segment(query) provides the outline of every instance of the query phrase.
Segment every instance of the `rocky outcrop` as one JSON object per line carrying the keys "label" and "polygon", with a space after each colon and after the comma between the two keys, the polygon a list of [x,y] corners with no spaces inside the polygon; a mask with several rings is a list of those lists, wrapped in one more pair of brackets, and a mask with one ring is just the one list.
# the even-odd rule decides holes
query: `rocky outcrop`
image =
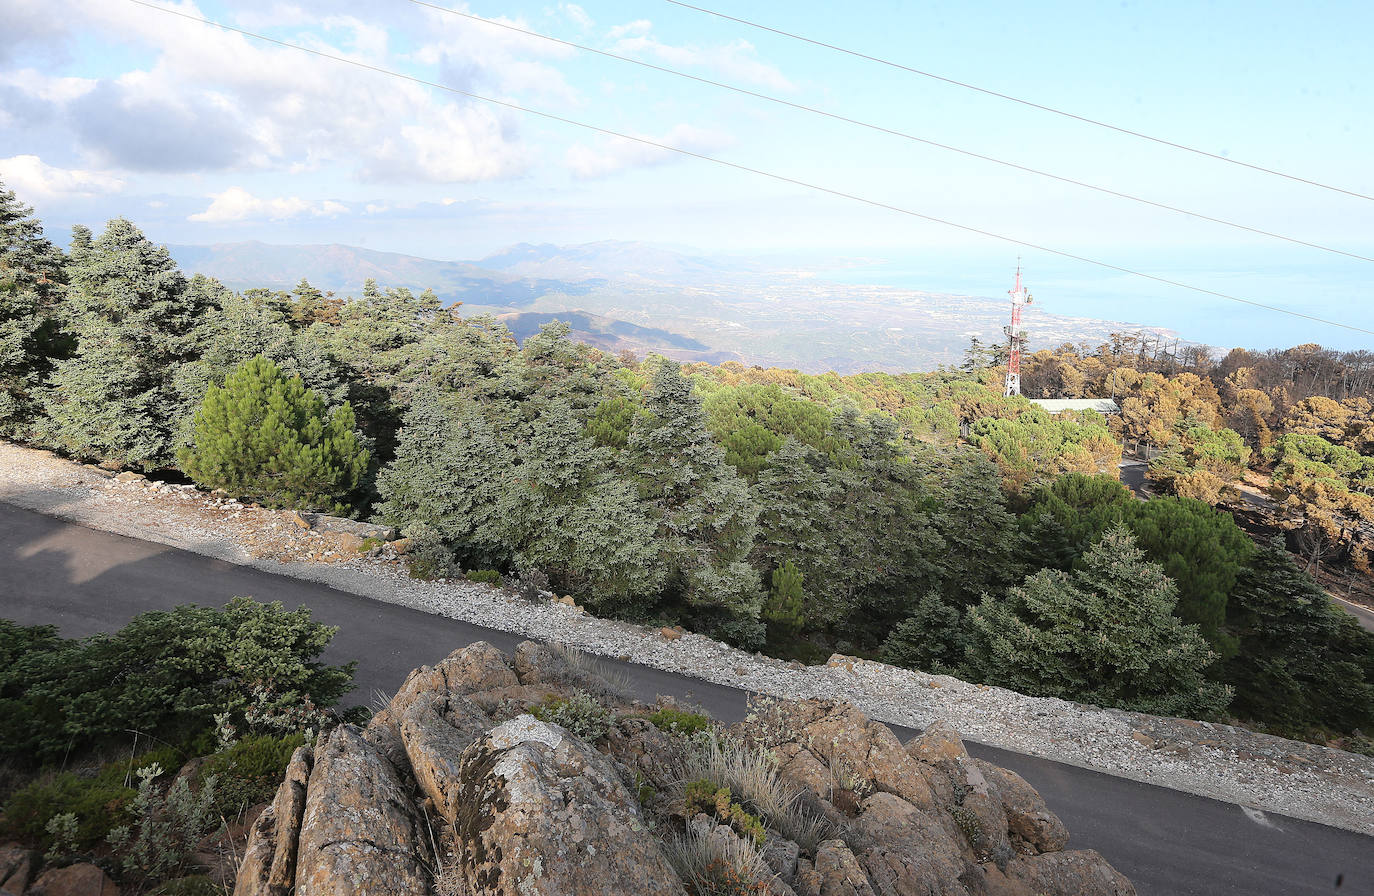
{"label": "rocky outcrop", "polygon": [[768,703],[735,727],[688,736],[675,726],[660,730],[649,717],[655,708],[630,702],[575,655],[526,641],[509,657],[485,642],[472,645],[412,675],[363,731],[343,725],[295,754],[274,802],[257,817],[236,883],[235,896],[354,894],[437,896],[683,896],[722,891],[798,896],[1124,896],[1135,890],[1095,851],[1064,851],[1068,832],[1029,785],[1016,774],[970,758],[956,732],[938,724],[906,744],[848,704],[818,700]]}
{"label": "rocky outcrop", "polygon": [[104,871],[94,864],[83,863],[45,870],[30,886],[25,896],[118,896],[120,890]]}

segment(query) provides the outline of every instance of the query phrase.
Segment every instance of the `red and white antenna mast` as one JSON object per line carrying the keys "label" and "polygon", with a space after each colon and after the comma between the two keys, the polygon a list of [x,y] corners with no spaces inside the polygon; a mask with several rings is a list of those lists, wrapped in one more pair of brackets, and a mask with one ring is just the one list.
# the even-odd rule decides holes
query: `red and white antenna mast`
{"label": "red and white antenna mast", "polygon": [[1003,328],[1009,341],[1008,369],[1005,382],[1004,396],[1020,395],[1020,368],[1021,356],[1026,340],[1026,332],[1021,326],[1021,306],[1033,303],[1033,296],[1022,286],[1020,260],[1019,257],[1014,289],[1008,291],[1012,301],[1012,310],[1011,325]]}

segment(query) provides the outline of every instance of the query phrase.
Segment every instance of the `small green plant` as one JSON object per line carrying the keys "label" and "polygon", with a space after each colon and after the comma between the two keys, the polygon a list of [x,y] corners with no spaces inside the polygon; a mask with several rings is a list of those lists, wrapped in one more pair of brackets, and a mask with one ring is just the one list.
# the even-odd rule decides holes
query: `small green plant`
{"label": "small green plant", "polygon": [[68,814],[77,820],[77,827],[62,848],[70,855],[88,851],[104,841],[110,830],[118,823],[124,808],[135,798],[135,792],[118,781],[83,778],[70,772],[40,777],[14,793],[5,806],[6,826],[9,832],[50,851],[58,848],[54,840],[54,833],[48,829],[51,819]]}
{"label": "small green plant", "polygon": [[704,813],[731,827],[738,834],[749,839],[756,848],[762,845],[766,839],[764,825],[760,819],[746,810],[739,802],[734,800],[729,787],[716,787],[711,781],[700,779],[686,785],[686,805],[690,814]]}
{"label": "small green plant", "polygon": [[691,712],[672,707],[664,707],[648,716],[648,720],[661,730],[674,735],[692,736],[704,731],[710,731],[713,726],[712,720],[704,714]]}
{"label": "small green plant", "polygon": [[206,833],[213,828],[216,817],[214,811],[216,778],[212,775],[204,779],[198,792],[192,792],[185,777],[178,777],[163,794],[154,782],[164,771],[158,763],[138,769],[139,784],[136,797],[128,808],[136,824],[116,827],[109,832],[108,842],[120,859],[120,869],[126,878],[147,885],[166,879],[185,869],[196,846]]}
{"label": "small green plant", "polygon": [[281,781],[294,751],[305,743],[304,734],[281,735],[262,735],[245,738],[209,759],[197,775],[201,782],[212,776],[217,780],[215,799],[215,812],[230,817],[235,816],[244,809],[271,799]]}
{"label": "small green plant", "polygon": [[358,553],[367,553],[385,544],[385,542],[378,538],[369,536],[363,539],[362,543],[356,549]]}
{"label": "small green plant", "polygon": [[470,570],[464,573],[464,578],[471,582],[492,585],[499,585],[501,581],[501,575],[497,570],[487,569],[482,570]]}
{"label": "small green plant", "polygon": [[585,741],[592,742],[599,740],[607,734],[611,723],[611,714],[605,707],[584,691],[578,691],[570,698],[551,698],[531,708],[531,714],[542,721],[559,725]]}
{"label": "small green plant", "polygon": [[44,828],[51,838],[51,844],[45,854],[45,861],[52,864],[75,854],[77,850],[78,822],[75,813],[68,812],[54,815]]}

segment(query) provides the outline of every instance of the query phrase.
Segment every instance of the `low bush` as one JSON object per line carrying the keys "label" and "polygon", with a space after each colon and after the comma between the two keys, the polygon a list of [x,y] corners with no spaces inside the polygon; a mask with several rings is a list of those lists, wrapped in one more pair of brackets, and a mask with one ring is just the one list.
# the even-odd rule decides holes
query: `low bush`
{"label": "low bush", "polygon": [[224,609],[190,606],[139,615],[120,631],[77,640],[60,639],[50,627],[25,628],[0,620],[0,757],[35,766],[122,741],[132,729],[169,742],[183,742],[214,726],[216,713],[226,712],[247,731],[255,719],[294,718],[303,705],[328,708],[350,689],[353,665],[332,666],[317,662],[336,630],[311,621],[308,608],[285,611],[279,603],[261,604],[247,598],[233,598]]}
{"label": "low bush", "polygon": [[763,896],[771,892],[771,881],[776,876],[746,839],[717,836],[713,833],[689,827],[684,835],[669,838],[665,844],[665,853],[669,862],[692,896]]}
{"label": "low bush", "polygon": [[685,803],[690,815],[702,813],[713,816],[720,823],[729,825],[737,834],[748,839],[756,848],[761,846],[767,838],[762,821],[748,811],[734,798],[729,787],[718,787],[711,781],[703,779],[686,784]]}
{"label": "low bush", "polygon": [[464,578],[471,582],[492,585],[500,585],[502,577],[498,571],[490,569],[472,570],[468,571],[464,574]]}
{"label": "low bush", "polygon": [[203,781],[213,775],[218,781],[215,798],[215,812],[232,818],[247,808],[270,800],[283,778],[291,757],[296,749],[304,744],[303,734],[278,736],[263,735],[246,738],[210,758],[197,773],[198,780]]}
{"label": "low bush", "polygon": [[703,731],[713,730],[713,722],[708,716],[671,707],[664,707],[646,717],[658,728],[670,734],[691,736]]}
{"label": "low bush", "polygon": [[594,742],[604,737],[608,732],[611,722],[610,712],[605,707],[584,691],[579,691],[569,698],[555,698],[546,700],[531,709],[531,714],[542,721],[559,725],[585,741]]}

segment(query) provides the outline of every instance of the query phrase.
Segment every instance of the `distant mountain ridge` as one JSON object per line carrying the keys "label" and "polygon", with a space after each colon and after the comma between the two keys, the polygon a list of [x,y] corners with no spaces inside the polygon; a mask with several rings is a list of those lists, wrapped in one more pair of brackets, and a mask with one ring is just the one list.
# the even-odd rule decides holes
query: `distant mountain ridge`
{"label": "distant mountain ridge", "polygon": [[[816,276],[820,272],[754,258],[716,257],[639,242],[606,241],[567,246],[521,243],[472,261],[444,261],[343,245],[275,245],[258,242],[168,247],[185,270],[213,276],[232,288],[262,287],[289,290],[304,278],[317,288],[343,295],[358,295],[366,278],[384,287],[430,288],[446,303],[464,303],[464,312],[501,316],[520,338],[555,317],[571,323],[573,337],[611,351],[657,352],[682,360],[729,360],[815,372],[912,371],[959,363],[973,336],[985,343],[1001,342],[1007,307],[1003,298],[942,294],[895,287],[833,283]],[[1173,340],[1174,331],[1113,321],[1051,314],[1038,305],[1027,315],[1031,351],[1071,343],[1101,344],[1114,332],[1143,333]]]}

